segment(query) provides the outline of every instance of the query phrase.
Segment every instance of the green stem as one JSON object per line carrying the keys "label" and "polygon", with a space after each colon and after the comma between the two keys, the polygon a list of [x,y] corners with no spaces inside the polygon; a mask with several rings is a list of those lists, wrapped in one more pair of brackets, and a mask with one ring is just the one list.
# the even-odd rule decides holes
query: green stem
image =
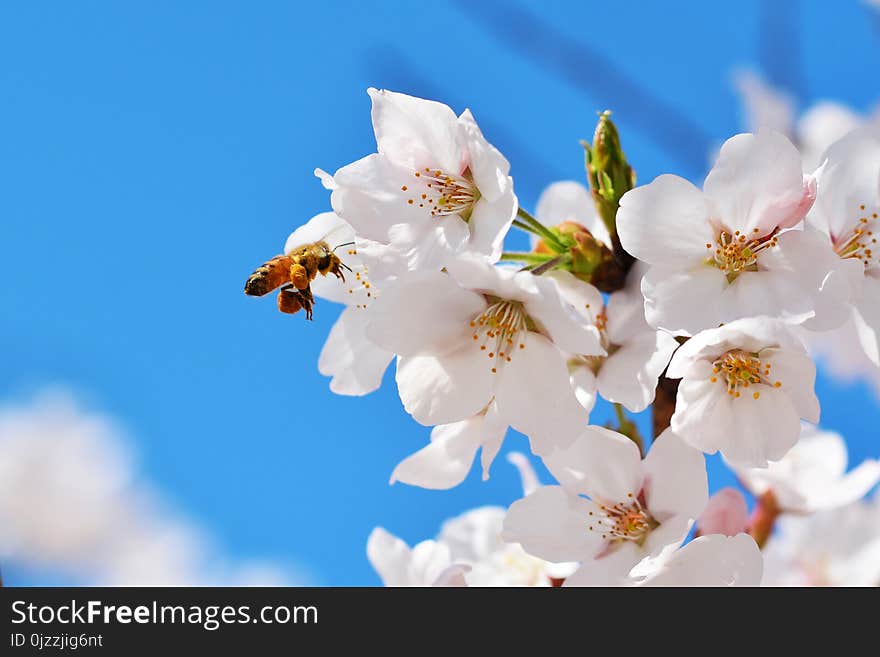
{"label": "green stem", "polygon": [[542,237],[542,236],[536,229],[529,225],[523,222],[516,220],[515,219],[512,223],[513,226],[530,233]]}
{"label": "green stem", "polygon": [[554,258],[554,254],[548,254],[528,252],[503,252],[501,256],[501,261],[516,261],[540,264],[548,261]]}
{"label": "green stem", "polygon": [[553,269],[568,258],[567,254],[562,254],[533,267],[530,272],[534,275],[539,276]]}
{"label": "green stem", "polygon": [[[559,253],[565,252],[567,248],[552,231],[542,224],[530,214],[520,207],[516,214],[527,224],[532,228],[531,232],[541,236],[549,246]],[[514,221],[515,224],[522,223]]]}

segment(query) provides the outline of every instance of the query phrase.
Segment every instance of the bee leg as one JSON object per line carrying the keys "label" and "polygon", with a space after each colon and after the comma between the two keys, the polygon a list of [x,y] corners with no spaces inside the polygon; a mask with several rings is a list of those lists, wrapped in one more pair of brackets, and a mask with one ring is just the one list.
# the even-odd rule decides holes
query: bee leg
{"label": "bee leg", "polygon": [[300,302],[303,307],[306,311],[306,319],[312,319],[312,308],[314,304],[314,298],[310,286],[307,285],[304,289],[299,290]]}
{"label": "bee leg", "polygon": [[300,264],[296,263],[290,266],[290,279],[293,284],[298,290],[302,290],[308,288],[310,281],[307,269]]}
{"label": "bee leg", "polygon": [[345,278],[343,271],[344,269],[350,272],[354,271],[352,269],[340,260],[337,260],[337,263],[332,272],[340,279],[344,282]]}
{"label": "bee leg", "polygon": [[312,320],[312,316],[313,314],[312,310],[314,301],[309,291],[308,297],[300,291],[300,305],[304,308],[306,315],[306,320]]}
{"label": "bee leg", "polygon": [[294,314],[303,308],[303,307],[299,293],[295,288],[287,287],[280,290],[277,298],[278,308],[282,313],[290,314]]}

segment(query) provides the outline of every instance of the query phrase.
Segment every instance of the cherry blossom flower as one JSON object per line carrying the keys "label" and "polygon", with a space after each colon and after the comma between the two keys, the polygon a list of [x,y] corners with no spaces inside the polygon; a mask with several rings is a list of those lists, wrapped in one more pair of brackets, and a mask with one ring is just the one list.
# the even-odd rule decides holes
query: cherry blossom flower
{"label": "cherry blossom flower", "polygon": [[816,423],[819,418],[819,403],[814,392],[815,366],[803,347],[783,322],[765,317],[739,320],[716,329],[702,331],[679,348],[672,358],[667,373],[670,378],[681,378],[671,427],[683,440],[709,454],[720,451],[726,460],[736,467],[766,467],[768,460],[780,460],[797,441],[800,431],[800,418]]}
{"label": "cherry blossom flower", "polygon": [[445,544],[430,540],[424,541],[411,548],[405,542],[389,533],[381,527],[377,527],[370,534],[367,545],[367,557],[386,587],[465,586],[463,576],[467,568],[463,565],[453,564],[449,548]]}
{"label": "cherry blossom flower", "polygon": [[769,128],[787,136],[798,146],[803,158],[804,172],[812,172],[822,163],[822,156],[829,146],[853,130],[869,125],[880,126],[880,106],[868,115],[863,115],[836,101],[820,100],[806,109],[800,117],[796,117],[794,98],[782,91],[773,87],[752,72],[746,72],[737,75],[734,79],[746,113],[746,127],[751,133],[763,128]]}
{"label": "cherry blossom flower", "polygon": [[373,391],[381,385],[383,374],[394,356],[368,339],[365,332],[372,304],[378,298],[380,281],[376,281],[360,257],[359,249],[367,242],[357,237],[349,224],[332,212],[320,213],[295,230],[288,238],[285,245],[285,253],[289,253],[302,245],[324,240],[332,249],[344,245],[338,255],[349,269],[344,282],[335,277],[318,276],[310,283],[313,294],[346,306],[330,331],[319,358],[318,367],[321,374],[332,377],[330,387],[333,392],[344,395],[363,395]]}
{"label": "cherry blossom flower", "polygon": [[448,489],[456,486],[464,480],[472,466],[477,450],[481,448],[481,462],[484,480],[489,479],[489,470],[506,436],[508,425],[499,415],[497,404],[493,400],[485,410],[466,420],[437,426],[432,429],[429,444],[401,461],[391,475],[390,483],[400,482],[431,489]]}
{"label": "cherry blossom flower", "polygon": [[[430,585],[447,585],[451,582],[471,586],[516,586],[545,587],[565,578],[576,568],[575,564],[554,564],[526,554],[518,544],[504,542],[500,537],[506,509],[495,506],[486,506],[473,509],[444,522],[437,540],[426,541],[411,549],[404,543],[381,529],[375,530],[368,543],[368,552],[371,561],[387,586]],[[539,486],[537,477],[529,461],[524,455],[515,452],[508,455],[508,460],[516,466],[520,475],[524,493],[528,494]]]}
{"label": "cherry blossom flower", "polygon": [[653,400],[658,380],[679,343],[669,332],[651,328],[644,318],[644,298],[638,288],[639,275],[630,276],[631,283],[624,289],[611,294],[606,303],[598,289],[566,272],[559,271],[552,274],[563,296],[591,325],[596,325],[605,354],[597,356],[570,354],[567,361],[571,380],[579,400],[586,410],[592,410],[598,393],[608,401],[621,404],[633,412],[642,412]]}
{"label": "cherry blossom flower", "polygon": [[880,365],[880,253],[877,249],[877,237],[880,233],[880,131],[865,130],[856,130],[833,144],[825,154],[824,164],[816,174],[820,185],[815,205],[807,217],[808,224],[821,234],[836,256],[836,266],[852,293],[854,307],[852,320],[865,353],[876,364]]}
{"label": "cherry blossom flower", "polygon": [[759,586],[762,580],[763,560],[760,550],[753,539],[744,532],[733,536],[728,536],[717,534],[698,537],[673,553],[669,559],[659,562],[654,569],[642,578],[633,578],[632,585],[643,586],[687,587],[704,586],[722,587],[741,586]]}
{"label": "cherry blossom flower", "polygon": [[383,291],[382,297],[376,302],[367,327],[367,336],[381,347],[398,354],[397,385],[405,409],[419,422],[426,425],[450,424],[484,414],[483,422],[491,422],[492,427],[509,426],[528,435],[536,453],[546,453],[554,446],[572,440],[586,424],[586,415],[572,392],[563,351],[598,355],[603,353],[596,328],[588,325],[561,299],[553,282],[529,273],[500,268],[475,259],[461,259],[449,264],[447,272],[433,271],[411,272]]}
{"label": "cherry blossom flower", "polygon": [[748,510],[745,499],[739,491],[729,486],[716,492],[709,500],[705,508],[697,520],[697,535],[705,535],[720,534],[731,537],[746,531],[749,523]]}
{"label": "cherry blossom flower", "polygon": [[507,161],[483,136],[468,109],[458,117],[445,104],[372,88],[368,92],[372,100],[372,118],[378,152],[339,169],[333,177],[335,185],[331,198],[333,209],[355,228],[359,235],[385,246],[385,256],[401,260],[411,269],[439,269],[460,252],[473,252],[493,262],[500,258],[504,237],[517,213],[518,206]]}
{"label": "cherry blossom flower", "polygon": [[663,174],[648,185],[635,188],[622,197],[616,225],[624,249],[650,266],[641,282],[648,324],[686,336],[739,318],[766,315],[800,323],[816,316],[816,298],[822,291],[829,273],[816,266],[816,254],[825,252],[819,236],[791,228],[800,222],[812,205],[816,191],[815,179],[802,175],[799,153],[784,136],[765,129],[756,134],[735,135],[723,145],[717,162],[706,179],[702,191],[681,177]]}
{"label": "cherry blossom flower", "polygon": [[738,469],[737,474],[745,486],[757,497],[771,490],[779,507],[784,511],[798,513],[807,513],[844,506],[862,497],[880,481],[880,461],[868,459],[847,474],[847,450],[843,438],[836,433],[820,430],[812,425],[804,424],[799,441],[781,460],[769,464],[767,468]]}
{"label": "cherry blossom flower", "polygon": [[504,540],[520,543],[529,554],[555,562],[581,561],[581,567],[565,581],[565,585],[618,585],[630,583],[632,578],[649,574],[681,545],[708,498],[706,471],[702,454],[685,444],[669,430],[660,435],[643,461],[635,444],[626,437],[604,428],[591,426],[570,447],[555,451],[543,460],[560,485],[542,487],[512,505],[505,520],[502,536]]}
{"label": "cherry blossom flower", "polygon": [[785,515],[777,521],[777,529],[763,549],[765,562],[763,586],[864,586],[875,587],[880,585],[880,495],[869,502],[858,501],[841,508],[823,511],[806,516]]}

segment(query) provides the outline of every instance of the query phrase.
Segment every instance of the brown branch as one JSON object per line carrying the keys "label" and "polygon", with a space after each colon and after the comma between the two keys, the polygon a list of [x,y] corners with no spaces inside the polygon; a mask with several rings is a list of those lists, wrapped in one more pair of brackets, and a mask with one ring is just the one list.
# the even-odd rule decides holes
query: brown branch
{"label": "brown branch", "polygon": [[768,490],[758,498],[757,503],[752,515],[749,533],[753,538],[759,547],[762,549],[772,533],[776,520],[782,511],[772,491]]}
{"label": "brown branch", "polygon": [[667,428],[670,426],[671,418],[675,411],[676,403],[676,398],[680,379],[670,379],[666,377],[664,371],[664,375],[659,379],[652,408],[653,434],[655,439]]}

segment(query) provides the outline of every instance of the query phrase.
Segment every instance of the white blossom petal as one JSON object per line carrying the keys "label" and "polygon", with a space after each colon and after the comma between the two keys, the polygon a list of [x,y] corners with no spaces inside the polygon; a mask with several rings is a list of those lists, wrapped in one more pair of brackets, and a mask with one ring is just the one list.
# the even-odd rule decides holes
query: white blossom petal
{"label": "white blossom petal", "polygon": [[396,378],[400,397],[405,409],[417,421],[424,425],[448,424],[469,418],[477,414],[489,403],[494,383],[494,377],[484,359],[475,357],[469,344],[442,356],[425,355],[403,356],[398,359]]}
{"label": "white blossom petal", "polygon": [[756,227],[760,235],[767,235],[777,227],[784,228],[793,226],[805,216],[813,202],[815,187],[810,198],[810,190],[805,188],[801,157],[794,145],[782,134],[762,128],[757,134],[740,134],[728,139],[722,147],[718,160],[704,182],[704,193],[710,198],[718,216],[728,230],[751,234]]}
{"label": "white blossom petal", "polygon": [[598,501],[612,503],[625,501],[641,492],[643,480],[642,463],[638,447],[628,438],[614,431],[598,426],[589,426],[570,446],[557,450],[544,457],[545,464],[552,474],[565,488],[578,494],[584,494]]}
{"label": "white blossom petal", "polygon": [[660,176],[648,185],[638,187],[626,193],[621,199],[617,217],[617,229],[623,247],[636,258],[650,264],[679,268],[702,261],[706,256],[706,243],[715,243],[715,236],[709,221],[710,212],[702,192],[687,180],[673,175],[666,174]]}
{"label": "white blossom petal", "polygon": [[449,276],[439,271],[431,272],[426,271],[411,273],[384,289],[380,298],[371,305],[367,335],[373,342],[399,355],[411,355],[431,349],[441,352],[459,345],[471,334],[470,322],[485,309],[486,303],[480,295],[462,288]]}
{"label": "white blossom petal", "polygon": [[732,537],[717,535],[703,536],[695,539],[679,550],[654,573],[642,583],[646,586],[759,586],[763,571],[763,559],[759,549],[752,538],[744,533]]}
{"label": "white blossom petal", "polygon": [[591,556],[602,544],[600,535],[586,529],[588,515],[593,506],[590,502],[567,492],[561,486],[544,486],[528,496],[513,503],[504,521],[502,536],[504,541],[519,543],[530,554],[553,562],[577,561]]}
{"label": "white blossom petal", "polygon": [[379,152],[398,164],[403,165],[414,171],[427,166],[457,173],[462,162],[461,136],[457,117],[448,106],[438,102],[389,91],[370,88],[368,92],[372,101],[372,120]]}
{"label": "white blossom petal", "polygon": [[366,327],[369,313],[364,309],[349,307],[343,311],[331,329],[318,360],[318,369],[322,375],[332,377],[329,388],[336,394],[357,396],[367,394],[379,388],[385,371],[393,357],[392,353],[379,347],[366,337]]}
{"label": "white blossom petal", "polygon": [[653,443],[644,461],[645,497],[649,509],[654,516],[679,515],[695,518],[701,513],[708,500],[708,484],[705,461],[702,452],[685,443],[668,428]]}

